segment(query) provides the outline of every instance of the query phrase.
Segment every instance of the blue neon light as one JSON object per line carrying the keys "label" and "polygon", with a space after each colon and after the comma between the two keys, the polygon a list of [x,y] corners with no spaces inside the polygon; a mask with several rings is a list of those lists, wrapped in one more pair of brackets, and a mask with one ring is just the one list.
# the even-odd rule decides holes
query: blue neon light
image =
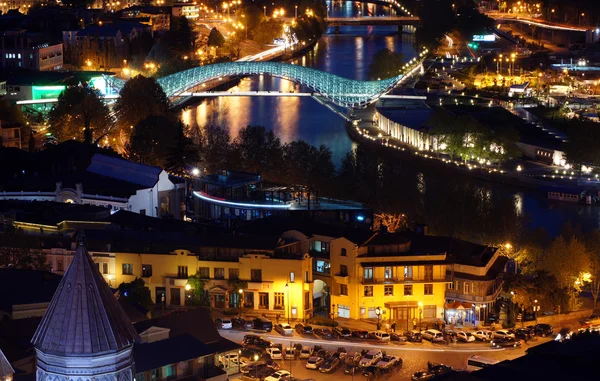
{"label": "blue neon light", "polygon": [[222,205],[236,207],[247,208],[251,209],[254,208],[277,209],[287,209],[291,208],[291,204],[281,204],[277,205],[273,204],[263,204],[245,203],[233,202],[220,199],[209,196],[201,192],[194,191],[193,194],[197,197],[203,200],[217,204]]}

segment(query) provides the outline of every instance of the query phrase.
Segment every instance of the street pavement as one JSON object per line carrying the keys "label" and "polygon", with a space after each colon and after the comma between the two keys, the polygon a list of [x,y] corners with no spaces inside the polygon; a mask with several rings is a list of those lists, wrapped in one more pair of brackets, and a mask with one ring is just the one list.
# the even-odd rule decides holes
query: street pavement
{"label": "street pavement", "polygon": [[[275,332],[270,333],[246,331],[226,330],[220,330],[220,334],[227,339],[240,343],[245,335],[251,333],[262,336],[276,343],[281,343],[285,348],[290,343],[310,346],[319,345],[328,350],[334,351],[340,346],[345,347],[349,353],[366,349],[379,349],[388,354],[396,356],[403,360],[403,365],[399,372],[385,378],[392,380],[408,380],[417,371],[427,369],[427,361],[445,364],[460,369],[465,369],[468,357],[475,354],[488,358],[496,359],[500,361],[513,359],[522,356],[529,347],[550,341],[552,338],[534,338],[520,348],[512,349],[492,349],[489,343],[459,343],[450,345],[442,344],[435,344],[425,341],[421,343],[408,343],[400,344],[395,342],[383,343],[344,340],[340,339],[330,340],[322,339],[313,335],[301,336],[294,332],[294,336],[283,336]],[[305,368],[306,360],[275,360],[283,368],[292,371],[293,376],[302,379],[333,380],[339,376],[353,378],[344,374],[341,368],[331,374],[325,374]],[[364,378],[361,374],[355,377]]]}

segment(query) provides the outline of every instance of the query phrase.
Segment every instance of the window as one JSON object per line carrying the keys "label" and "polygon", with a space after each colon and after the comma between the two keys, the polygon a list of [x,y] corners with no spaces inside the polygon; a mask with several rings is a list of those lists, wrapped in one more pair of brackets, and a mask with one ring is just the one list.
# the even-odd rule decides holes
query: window
{"label": "window", "polygon": [[373,286],[364,286],[364,296],[367,297],[372,297],[373,295]]}
{"label": "window", "polygon": [[328,274],[330,273],[330,263],[322,260],[318,260],[314,263],[316,263],[316,269],[315,267],[316,272],[318,272]]}
{"label": "window", "polygon": [[142,277],[151,277],[152,275],[152,265],[146,264],[142,264]]}
{"label": "window", "polygon": [[433,284],[425,284],[424,287],[424,295],[433,295]]}
{"label": "window", "polygon": [[465,282],[464,285],[464,294],[469,294],[470,292],[470,283]]}
{"label": "window", "polygon": [[260,269],[251,269],[251,281],[256,282],[261,282],[262,280],[262,270]]}
{"label": "window", "polygon": [[146,215],[146,210],[144,209],[140,209],[139,214],[142,215]]}
{"label": "window", "polygon": [[109,272],[108,267],[108,263],[103,263],[102,266],[102,273],[104,274],[108,274]]}
{"label": "window", "polygon": [[314,241],[314,250],[318,252],[325,253],[329,253],[330,249],[330,245],[329,242],[318,241]]}
{"label": "window", "polygon": [[186,266],[178,266],[178,278],[188,279],[188,267]]}
{"label": "window", "polygon": [[239,269],[235,268],[229,268],[228,271],[229,279],[235,280],[239,279]]}
{"label": "window", "polygon": [[345,248],[341,248],[341,252],[340,255],[345,257],[346,255],[347,257],[347,250]]}
{"label": "window", "polygon": [[269,309],[269,294],[267,293],[259,292],[259,308],[262,309]]}
{"label": "window", "polygon": [[392,267],[385,267],[384,274],[384,278],[390,280],[388,279],[393,279],[393,272]]}
{"label": "window", "polygon": [[124,263],[122,265],[122,274],[125,275],[133,275],[133,266],[132,264]]}
{"label": "window", "polygon": [[433,265],[425,265],[424,268],[424,280],[428,281],[432,281],[433,279]]}
{"label": "window", "polygon": [[343,276],[348,276],[348,269],[346,265],[340,265],[340,274],[338,275]]}
{"label": "window", "polygon": [[290,272],[290,282],[295,282],[295,274],[294,272]]}
{"label": "window", "polygon": [[175,379],[177,377],[176,366],[177,365],[168,365],[164,367],[164,378],[167,380]]}
{"label": "window", "polygon": [[307,271],[305,271],[304,276],[305,274],[304,278],[304,282],[308,283],[310,281],[309,278],[309,272]]}
{"label": "window", "polygon": [[384,288],[384,296],[393,296],[393,285],[385,285]]}
{"label": "window", "polygon": [[452,283],[447,284],[447,289],[451,290],[454,289],[454,282],[450,282]]}
{"label": "window", "polygon": [[274,309],[280,309],[280,310],[284,309],[285,305],[284,294],[283,292],[275,292],[274,295]]}
{"label": "window", "polygon": [[348,286],[345,284],[340,284],[340,295],[348,296]]}
{"label": "window", "polygon": [[473,295],[477,295],[477,283],[473,282],[475,283],[472,283],[472,289],[471,291]]}
{"label": "window", "polygon": [[412,280],[413,278],[413,267],[411,266],[404,266],[404,279],[407,280]]}
{"label": "window", "polygon": [[214,271],[214,279],[225,279],[225,272],[224,268],[215,268]]}
{"label": "window", "polygon": [[364,279],[373,279],[373,268],[371,267],[368,267],[364,268]]}
{"label": "window", "polygon": [[161,379],[161,368],[157,368],[150,371],[151,374],[150,381],[155,381]]}
{"label": "window", "polygon": [[210,271],[209,267],[200,267],[198,270],[199,277],[204,279],[208,279],[210,278],[209,269]]}
{"label": "window", "polygon": [[423,318],[429,319],[437,317],[436,316],[436,306],[434,305],[425,305],[423,309]]}
{"label": "window", "polygon": [[412,296],[413,294],[413,286],[411,285],[405,285],[404,288],[404,295],[407,296]]}

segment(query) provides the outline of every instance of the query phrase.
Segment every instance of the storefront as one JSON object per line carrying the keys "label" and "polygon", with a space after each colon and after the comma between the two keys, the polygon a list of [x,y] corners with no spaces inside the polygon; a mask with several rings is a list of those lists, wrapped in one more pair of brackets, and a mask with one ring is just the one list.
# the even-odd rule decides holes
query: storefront
{"label": "storefront", "polygon": [[474,306],[472,303],[466,302],[455,301],[451,303],[446,303],[444,306],[444,317],[447,324],[458,326],[475,325],[476,315],[474,311]]}

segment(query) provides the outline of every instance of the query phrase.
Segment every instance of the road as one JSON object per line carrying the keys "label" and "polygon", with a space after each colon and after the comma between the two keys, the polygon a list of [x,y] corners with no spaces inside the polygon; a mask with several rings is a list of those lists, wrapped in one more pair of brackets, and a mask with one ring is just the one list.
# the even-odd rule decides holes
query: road
{"label": "road", "polygon": [[[345,347],[350,353],[364,349],[380,349],[388,354],[400,357],[403,361],[403,365],[398,374],[393,375],[390,379],[397,380],[408,380],[417,371],[426,369],[428,361],[446,364],[456,368],[465,369],[468,356],[475,354],[501,361],[513,359],[522,356],[530,346],[541,344],[550,340],[539,338],[531,340],[521,348],[513,349],[492,349],[487,343],[460,343],[449,346],[440,344],[433,344],[428,342],[400,344],[393,342],[387,344],[367,343],[358,341],[338,340],[326,340],[313,336],[302,337],[296,334],[285,337],[274,332],[266,334],[256,333],[276,343],[281,343],[286,347],[290,342],[310,346],[319,345],[328,350],[334,351],[341,346]],[[340,376],[351,378],[343,374],[341,368],[331,374],[323,374],[305,368],[306,360],[276,360],[284,369],[291,370],[294,376],[303,379],[311,378],[325,381],[334,380]],[[220,330],[221,336],[233,341],[241,343],[244,335],[252,332],[229,330]]]}

